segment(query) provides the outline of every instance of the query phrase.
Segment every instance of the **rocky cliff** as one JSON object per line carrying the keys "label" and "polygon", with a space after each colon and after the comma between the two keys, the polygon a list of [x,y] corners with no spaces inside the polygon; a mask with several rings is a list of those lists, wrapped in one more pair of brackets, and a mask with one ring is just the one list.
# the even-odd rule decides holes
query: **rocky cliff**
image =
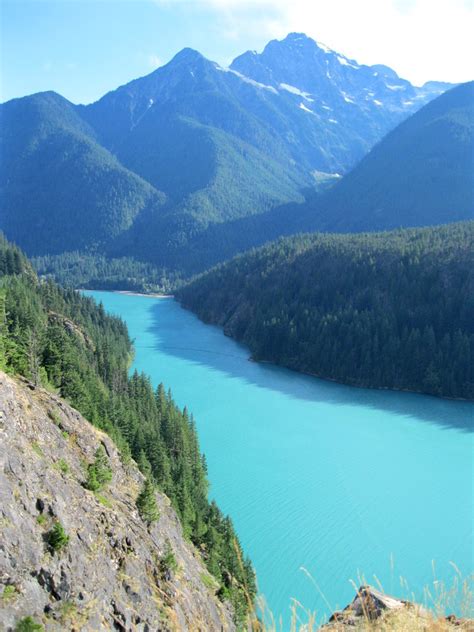
{"label": "rocky cliff", "polygon": [[[10,631],[28,616],[47,630],[194,631],[226,631],[235,629],[230,609],[215,596],[215,581],[205,568],[198,552],[183,536],[179,521],[166,495],[155,494],[160,516],[149,528],[141,519],[135,506],[144,478],[133,462],[124,463],[110,438],[92,426],[75,410],[55,395],[0,372],[0,630]],[[104,448],[113,472],[112,481],[98,494],[84,488],[87,469],[100,445]],[[57,524],[63,528],[65,540],[63,546],[54,550],[50,535]]]}

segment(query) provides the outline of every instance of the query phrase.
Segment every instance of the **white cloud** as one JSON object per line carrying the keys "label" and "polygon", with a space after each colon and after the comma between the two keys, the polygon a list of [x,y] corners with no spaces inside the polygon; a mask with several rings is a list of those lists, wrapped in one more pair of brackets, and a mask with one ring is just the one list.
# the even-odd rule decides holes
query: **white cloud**
{"label": "white cloud", "polygon": [[[187,0],[188,6],[213,10],[218,14],[223,32],[230,39],[261,42],[273,37],[282,38],[290,31],[299,31],[324,42],[332,48],[362,63],[383,63],[392,67],[402,76],[416,83],[422,83],[429,79],[464,81],[472,78],[474,17],[473,0],[193,0]],[[159,3],[166,2],[171,5],[170,0],[154,0]]]}

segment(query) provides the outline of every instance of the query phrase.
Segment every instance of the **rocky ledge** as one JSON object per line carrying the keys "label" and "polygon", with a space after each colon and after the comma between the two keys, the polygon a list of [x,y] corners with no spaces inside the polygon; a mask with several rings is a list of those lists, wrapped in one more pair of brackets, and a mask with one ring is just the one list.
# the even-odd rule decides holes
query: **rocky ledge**
{"label": "rocky ledge", "polygon": [[336,612],[331,616],[328,623],[320,628],[320,632],[362,632],[366,631],[379,632],[474,632],[474,620],[459,618],[453,614],[446,617],[437,617],[431,612],[417,604],[389,596],[370,586],[360,586],[354,599],[344,610]]}
{"label": "rocky ledge", "polygon": [[[136,510],[136,499],[143,483],[143,477],[133,462],[124,463],[110,438],[92,426],[76,411],[59,398],[24,381],[13,379],[0,372],[0,630],[11,631],[22,621],[35,622],[46,630],[100,631],[109,630],[147,632],[182,630],[205,632],[235,630],[230,608],[215,597],[216,583],[205,568],[198,552],[183,536],[179,521],[166,496],[156,493],[160,518],[148,528]],[[100,494],[84,489],[87,469],[100,445],[104,448],[113,472],[112,480]],[[65,545],[55,551],[49,535],[58,523],[63,530]]]}

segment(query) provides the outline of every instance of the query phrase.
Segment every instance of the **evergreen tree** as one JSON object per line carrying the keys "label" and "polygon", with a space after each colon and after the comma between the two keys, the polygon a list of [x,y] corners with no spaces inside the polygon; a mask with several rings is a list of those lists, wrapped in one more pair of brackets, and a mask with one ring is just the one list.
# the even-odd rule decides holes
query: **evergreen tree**
{"label": "evergreen tree", "polygon": [[379,233],[351,235],[313,234],[284,239],[244,254],[200,276],[177,292],[183,305],[193,310],[205,321],[225,326],[226,331],[249,346],[255,359],[264,359],[322,377],[358,386],[410,390],[458,398],[474,398],[474,248],[474,221],[444,226]]}
{"label": "evergreen tree", "polygon": [[85,485],[86,488],[92,491],[99,491],[112,480],[112,469],[111,467],[103,445],[101,444],[96,451],[94,462],[88,465],[87,478]]}
{"label": "evergreen tree", "polygon": [[146,478],[141,491],[137,498],[136,504],[141,517],[145,522],[149,525],[159,519],[159,513],[156,502],[154,486],[150,478]]}
{"label": "evergreen tree", "polygon": [[[184,532],[194,544],[206,553],[204,560],[220,585],[224,585],[242,554],[232,537],[223,538],[223,530],[234,532],[231,523],[219,512],[212,511],[207,495],[208,487],[205,460],[201,455],[193,418],[179,409],[161,384],[154,393],[148,377],[137,373],[129,377],[128,369],[132,353],[132,346],[125,324],[120,319],[108,316],[102,306],[74,291],[60,288],[53,283],[39,281],[27,261],[18,250],[18,256],[6,255],[12,248],[0,235],[0,350],[5,350],[0,360],[6,370],[30,378],[37,372],[37,379],[66,398],[91,422],[110,435],[120,450],[123,461],[135,459],[147,479],[136,502],[146,522],[157,519],[154,483],[167,494],[181,519]],[[92,463],[88,466],[85,486],[97,492],[109,482],[112,472],[103,446],[99,446]],[[249,578],[239,577],[221,593],[222,598],[229,598],[241,620],[249,607],[242,588]],[[56,530],[59,544],[67,535],[57,526]]]}

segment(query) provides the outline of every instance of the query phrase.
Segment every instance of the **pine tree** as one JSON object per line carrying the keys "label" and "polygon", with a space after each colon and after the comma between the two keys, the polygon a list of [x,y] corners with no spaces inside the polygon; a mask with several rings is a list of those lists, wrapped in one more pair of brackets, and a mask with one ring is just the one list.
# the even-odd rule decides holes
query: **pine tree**
{"label": "pine tree", "polygon": [[92,491],[98,491],[101,489],[112,480],[112,469],[110,466],[109,461],[102,443],[98,448],[95,454],[95,459],[93,463],[88,465],[87,478],[85,485],[86,488]]}
{"label": "pine tree", "polygon": [[139,512],[142,519],[149,525],[159,519],[159,513],[156,502],[154,487],[150,478],[146,478],[141,491],[137,498],[136,503]]}

